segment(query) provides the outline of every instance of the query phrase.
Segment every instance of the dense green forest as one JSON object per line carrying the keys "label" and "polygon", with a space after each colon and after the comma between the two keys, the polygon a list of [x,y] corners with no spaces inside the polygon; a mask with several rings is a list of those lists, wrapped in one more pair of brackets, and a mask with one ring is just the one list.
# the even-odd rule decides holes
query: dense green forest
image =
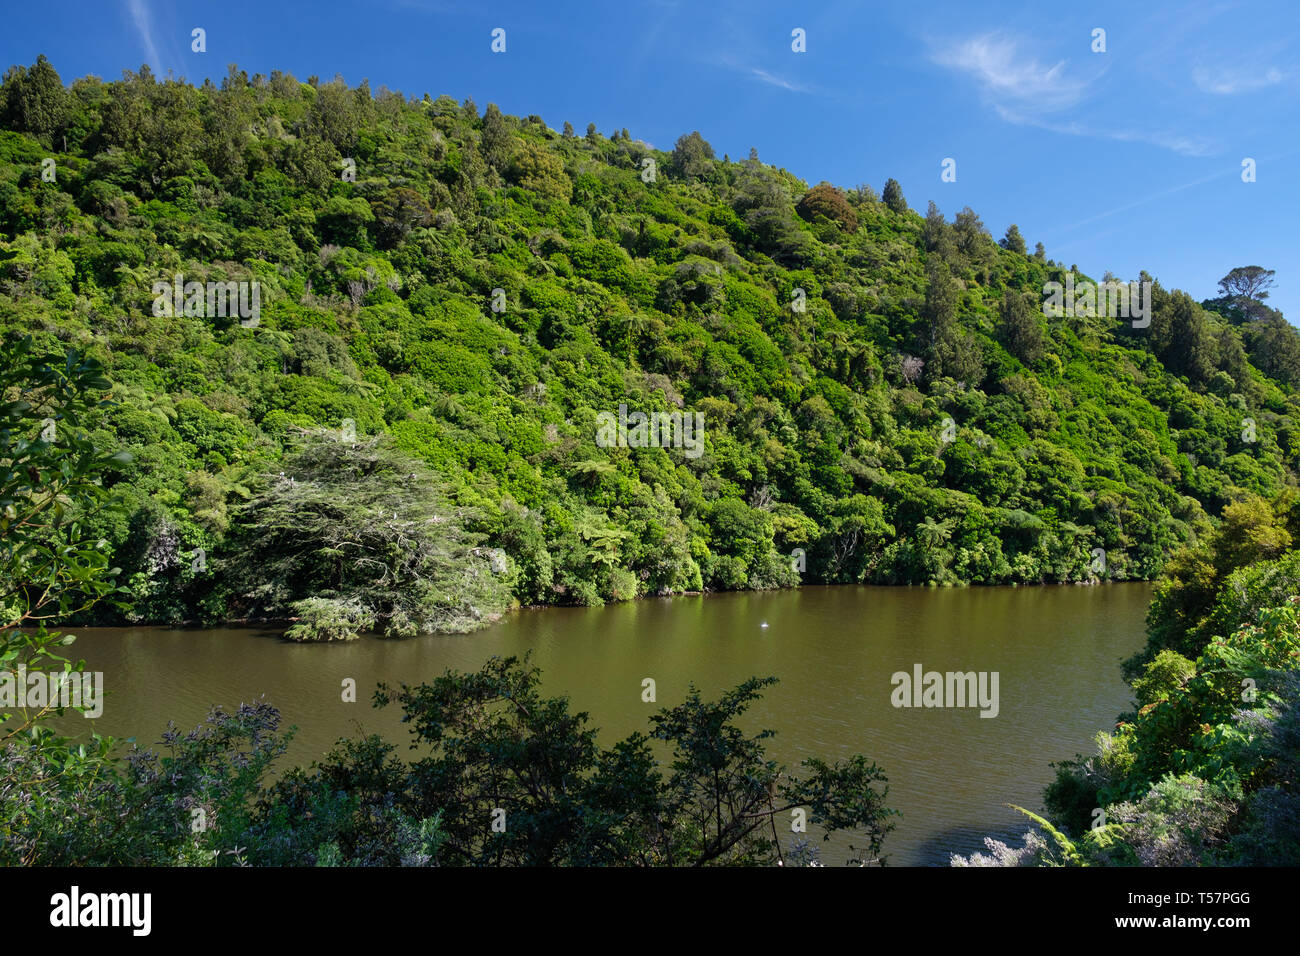
{"label": "dense green forest", "polygon": [[[145,68],[113,83],[85,77],[66,87],[46,60],[8,71],[0,90],[0,329],[6,339],[29,334],[40,354],[77,349],[103,364],[114,402],[88,414],[89,440],[123,455],[102,476],[110,506],[84,517],[130,595],[82,620],[162,623],[295,618],[294,638],[470,630],[514,604],[597,604],[655,594],[828,583],[999,584],[1153,578],[1176,549],[1204,539],[1225,507],[1252,494],[1272,499],[1293,482],[1300,454],[1300,337],[1266,304],[1266,273],[1236,270],[1211,302],[1153,285],[1149,326],[1102,316],[1044,316],[1043,286],[1077,270],[1032,252],[1014,225],[996,242],[973,210],[914,212],[894,179],[875,190],[808,184],[759,160],[720,158],[697,132],[667,151],[588,125],[585,136],[449,99],[231,70],[220,86],[158,79]],[[621,410],[701,415],[703,448],[608,446],[597,422]],[[211,283],[256,283],[255,313],[212,308]]]}

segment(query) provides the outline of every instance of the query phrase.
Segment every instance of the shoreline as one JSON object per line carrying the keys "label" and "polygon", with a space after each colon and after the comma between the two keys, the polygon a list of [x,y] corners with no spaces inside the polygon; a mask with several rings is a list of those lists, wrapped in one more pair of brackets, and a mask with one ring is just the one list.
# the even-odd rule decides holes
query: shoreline
{"label": "shoreline", "polygon": [[[428,632],[415,635],[411,638],[385,638],[378,632],[361,632],[354,640],[364,636],[389,641],[400,641],[424,637],[468,637],[504,620],[512,614],[553,610],[591,610],[653,600],[669,600],[686,597],[719,597],[729,595],[752,595],[775,594],[814,588],[877,588],[891,590],[913,590],[942,591],[956,590],[1039,589],[1074,587],[1097,587],[1140,584],[1152,585],[1156,579],[1124,579],[1057,582],[989,584],[872,584],[868,583],[804,584],[785,588],[687,591],[668,594],[643,595],[628,601],[608,602],[602,605],[542,604],[515,605],[484,622],[483,626],[467,632]],[[63,632],[138,629],[144,630],[190,632],[222,630],[284,630],[301,619],[294,617],[284,618],[239,618],[207,624],[192,620],[174,624],[141,622],[80,625],[51,625],[49,629]],[[276,636],[286,644],[313,645],[351,643],[351,641],[294,641],[285,639],[282,633]]]}

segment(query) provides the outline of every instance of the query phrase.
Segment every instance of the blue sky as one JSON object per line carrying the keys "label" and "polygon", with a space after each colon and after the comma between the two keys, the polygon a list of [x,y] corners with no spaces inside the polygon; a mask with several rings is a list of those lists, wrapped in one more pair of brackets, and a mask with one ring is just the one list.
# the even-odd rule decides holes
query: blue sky
{"label": "blue sky", "polygon": [[[99,0],[61,3],[57,18],[44,3],[6,9],[0,62],[29,64],[44,51],[67,81],[90,72],[111,80],[147,61],[158,72],[219,81],[232,61],[251,74],[276,69],[392,89],[497,103],[508,114],[539,114],[555,129],[569,119],[580,132],[592,121],[605,134],[621,127],[662,149],[680,134],[697,128],[719,153],[742,159],[753,145],[765,162],[788,168],[811,184],[824,179],[845,187],[897,177],[914,209],[933,199],[948,216],[970,204],[997,237],[1014,221],[1031,244],[1042,240],[1049,256],[1098,276],[1106,269],[1130,279],[1142,269],[1200,299],[1214,294],[1218,278],[1235,265],[1258,264],[1278,271],[1271,304],[1300,319],[1300,232],[1295,225],[1300,137],[1300,13],[1289,2],[1125,3],[790,3],[645,0],[636,3],[464,2],[413,0],[200,3],[169,0]],[[207,30],[207,53],[190,52],[190,30]],[[506,53],[491,52],[491,30],[506,29]],[[956,159],[957,182],[940,181],[943,159]],[[1242,182],[1242,160],[1256,161],[1256,182]],[[1106,52],[1092,52],[1094,28],[1105,29]],[[806,53],[793,52],[791,32],[805,30]]]}

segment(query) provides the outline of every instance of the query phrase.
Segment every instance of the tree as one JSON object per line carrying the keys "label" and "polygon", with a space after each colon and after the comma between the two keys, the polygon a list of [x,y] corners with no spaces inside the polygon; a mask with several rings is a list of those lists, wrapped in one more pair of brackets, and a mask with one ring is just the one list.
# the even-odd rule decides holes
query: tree
{"label": "tree", "polygon": [[575,132],[573,126],[569,121],[564,121],[562,134],[563,138],[568,139],[574,138]]}
{"label": "tree", "polygon": [[799,227],[792,212],[791,197],[786,185],[770,168],[757,165],[742,168],[733,207],[743,218],[752,235],[757,248],[784,264],[794,264],[803,260],[808,241],[805,231]]}
{"label": "tree", "polygon": [[671,162],[674,169],[684,178],[698,178],[707,174],[715,157],[713,149],[697,130],[679,137],[671,154]]}
{"label": "tree", "polygon": [[1271,378],[1284,382],[1294,388],[1300,388],[1300,333],[1278,313],[1274,312],[1242,329],[1244,339],[1251,363]]}
{"label": "tree", "polygon": [[315,136],[331,144],[344,156],[350,156],[355,147],[362,118],[355,97],[340,77],[327,84],[318,86],[308,119],[308,129]]}
{"label": "tree", "polygon": [[1256,265],[1232,268],[1232,270],[1219,281],[1219,290],[1226,296],[1249,299],[1260,303],[1269,297],[1269,291],[1274,283],[1275,270],[1268,270]]}
{"label": "tree", "polygon": [[[317,228],[322,241],[362,249],[367,247],[366,230],[375,222],[375,214],[369,202],[360,196],[350,198],[342,195],[333,195],[317,215]],[[382,231],[386,236],[393,230],[385,226]],[[394,209],[390,207],[390,215],[395,214]]]}
{"label": "tree", "polygon": [[[926,294],[924,312],[926,323],[926,343],[931,354],[931,362],[935,362],[935,349],[954,334],[956,327],[955,305],[956,299],[954,285],[949,268],[941,259],[932,258],[926,261]],[[932,365],[932,373],[942,374],[940,370]]]}
{"label": "tree", "polygon": [[1013,223],[1008,228],[1004,237],[1000,242],[1001,247],[1009,251],[1023,255],[1026,253],[1026,244],[1019,230],[1017,225]]}
{"label": "tree", "polygon": [[1235,391],[1250,393],[1254,388],[1249,362],[1240,335],[1231,327],[1225,326],[1220,328],[1216,336],[1216,351],[1218,355],[1218,367],[1231,378]]}
{"label": "tree", "polygon": [[[341,792],[392,791],[405,815],[418,821],[439,817],[438,862],[447,865],[771,865],[784,859],[778,820],[787,820],[793,807],[806,808],[809,820],[829,833],[845,830],[865,836],[864,862],[878,862],[885,835],[892,829],[885,776],[861,755],[833,764],[810,757],[799,776],[766,757],[764,743],[771,731],[749,736],[734,725],[775,679],[749,679],[714,702],[704,701],[693,687],[683,703],[652,716],[650,735],[639,732],[603,750],[585,713],[571,713],[567,699],[541,696],[537,669],[514,658],[492,658],[478,673],[449,673],[427,684],[378,689],[376,705],[399,704],[418,744],[428,753],[407,770],[383,759],[354,760],[343,754],[325,764],[319,776]],[[278,788],[278,801],[290,806],[307,804],[317,782],[301,775]],[[663,743],[673,761],[665,774],[653,743]]]}
{"label": "tree", "polygon": [[[85,421],[108,403],[109,383],[100,364],[73,350],[61,356],[40,356],[30,337],[0,339],[0,667],[10,681],[18,673],[61,673],[65,681],[84,677],[85,662],[68,660],[61,651],[76,638],[47,631],[47,624],[104,601],[116,601],[119,596],[105,546],[86,527],[105,502],[102,478],[130,459],[123,453],[106,454],[90,439]],[[94,734],[87,748],[51,731],[47,718],[64,713],[63,699],[57,692],[49,698],[22,706],[15,714],[6,703],[0,711],[0,863],[10,865],[34,863],[56,842],[60,831],[79,820],[65,809],[70,799],[87,794],[108,762],[112,741]],[[83,689],[71,706],[83,712],[94,710]]]}
{"label": "tree", "polygon": [[[467,631],[498,615],[508,603],[507,583],[495,571],[479,536],[464,530],[474,513],[447,502],[441,484],[424,464],[399,453],[387,440],[377,438],[351,443],[321,431],[310,436],[305,447],[285,463],[285,474],[269,479],[268,486],[246,509],[241,545],[232,554],[232,572],[251,611],[261,616],[287,618],[304,609],[335,633],[340,622],[374,620],[387,636]],[[324,636],[307,628],[290,635],[304,640]],[[327,599],[333,606],[300,603],[314,599]]]}
{"label": "tree", "polygon": [[908,211],[908,206],[902,192],[901,186],[894,178],[889,178],[885,183],[882,194],[882,200],[887,207],[895,213],[902,214]]}
{"label": "tree", "polygon": [[953,288],[953,275],[942,259],[931,259],[926,261],[926,315],[928,345],[933,347],[938,339],[942,338],[957,324],[956,309],[957,295]]}
{"label": "tree", "polygon": [[900,373],[904,381],[909,384],[914,383],[920,376],[924,368],[925,362],[917,356],[905,355],[900,357],[899,363]]}
{"label": "tree", "polygon": [[30,69],[16,67],[6,74],[3,86],[8,123],[17,129],[32,133],[48,145],[52,145],[53,135],[62,128],[69,109],[69,97],[57,72],[42,53]]}
{"label": "tree", "polygon": [[1161,357],[1166,366],[1175,374],[1186,376],[1194,386],[1204,386],[1214,374],[1218,359],[1216,343],[1203,310],[1185,293],[1178,291],[1171,298],[1170,313],[1169,346]]}
{"label": "tree", "polygon": [[861,183],[850,192],[854,202],[859,206],[874,204],[880,200],[874,189],[869,184]]}
{"label": "tree", "polygon": [[508,181],[532,192],[550,199],[561,200],[568,199],[572,191],[572,184],[565,172],[563,164],[559,157],[543,145],[525,142],[512,156],[505,170]]}
{"label": "tree", "polygon": [[199,152],[211,170],[219,176],[235,178],[243,174],[245,168],[244,151],[252,139],[250,131],[256,114],[256,103],[244,86],[232,86],[233,88],[220,94],[212,94],[207,99],[203,122],[204,136]]}
{"label": "tree", "polygon": [[483,117],[481,136],[481,148],[484,159],[488,164],[499,171],[503,171],[510,156],[513,137],[499,108],[493,103],[489,103]]}
{"label": "tree", "polygon": [[1033,366],[1043,355],[1043,341],[1042,330],[1034,314],[1033,308],[1026,296],[1007,290],[1004,295],[997,335],[999,340],[1009,352],[1027,366]]}
{"label": "tree", "polygon": [[849,234],[855,232],[858,226],[858,218],[856,213],[848,203],[843,193],[830,184],[823,182],[814,187],[804,194],[796,205],[796,211],[806,221],[815,222],[818,215],[838,224],[841,229]]}
{"label": "tree", "polygon": [[1235,267],[1219,281],[1220,298],[1206,303],[1206,307],[1216,310],[1236,324],[1259,321],[1274,312],[1264,304],[1274,283],[1275,270],[1266,270],[1259,266]]}
{"label": "tree", "polygon": [[980,218],[971,207],[967,206],[956,214],[952,230],[953,237],[957,250],[965,264],[979,269],[987,266],[992,257],[992,239]]}
{"label": "tree", "polygon": [[433,210],[423,196],[412,188],[402,186],[387,192],[371,201],[371,207],[374,217],[373,228],[380,245],[385,248],[392,248],[400,244],[413,230],[428,227],[433,220]]}
{"label": "tree", "polygon": [[935,252],[947,262],[951,259],[954,251],[950,227],[938,206],[931,200],[928,205],[923,235],[927,252]]}
{"label": "tree", "polygon": [[827,579],[838,582],[863,583],[879,564],[883,549],[895,534],[895,528],[884,520],[883,507],[878,499],[859,494],[836,503],[829,533],[825,538],[829,544],[825,558],[828,567]]}
{"label": "tree", "polygon": [[40,356],[31,337],[0,341],[0,495],[0,613],[7,628],[42,626],[46,621],[66,617],[114,593],[103,548],[87,536],[87,520],[103,503],[102,474],[129,461],[127,453],[103,454],[86,433],[86,417],[110,403],[97,395],[111,388],[101,364],[73,350],[58,358]]}
{"label": "tree", "polygon": [[945,263],[937,257],[932,257],[926,262],[927,288],[924,316],[926,321],[929,358],[929,374],[934,378],[945,376],[962,381],[972,387],[977,387],[983,379],[984,369],[982,356],[975,339],[959,327],[956,316],[956,290],[950,271]]}

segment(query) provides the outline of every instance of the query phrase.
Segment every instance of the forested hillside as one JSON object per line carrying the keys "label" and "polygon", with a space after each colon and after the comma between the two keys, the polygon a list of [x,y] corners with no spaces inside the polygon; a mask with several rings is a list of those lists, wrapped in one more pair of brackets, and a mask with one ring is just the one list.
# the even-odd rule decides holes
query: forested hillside
{"label": "forested hillside", "polygon": [[[8,71],[0,90],[0,324],[6,340],[30,334],[39,353],[79,349],[104,363],[115,400],[88,424],[102,449],[129,451],[104,481],[112,508],[85,518],[130,589],[128,619],[159,623],[295,617],[295,637],[343,637],[370,627],[393,634],[470,629],[515,602],[596,604],[652,594],[842,582],[981,584],[1152,578],[1177,548],[1206,536],[1224,506],[1250,495],[1276,497],[1300,465],[1300,340],[1258,289],[1225,283],[1223,298],[1203,303],[1154,282],[1149,326],[1121,318],[1043,315],[1043,286],[1076,270],[1027,247],[1014,225],[997,242],[973,210],[914,212],[892,178],[881,191],[808,184],[758,158],[721,159],[697,132],[665,152],[620,132],[577,134],[454,100],[232,70],[220,87],[158,80],[146,69],[111,84],[89,77],[65,86],[45,59]],[[599,417],[621,409],[702,415],[702,450],[601,443]],[[257,283],[252,317],[182,291],[190,283]]]}

